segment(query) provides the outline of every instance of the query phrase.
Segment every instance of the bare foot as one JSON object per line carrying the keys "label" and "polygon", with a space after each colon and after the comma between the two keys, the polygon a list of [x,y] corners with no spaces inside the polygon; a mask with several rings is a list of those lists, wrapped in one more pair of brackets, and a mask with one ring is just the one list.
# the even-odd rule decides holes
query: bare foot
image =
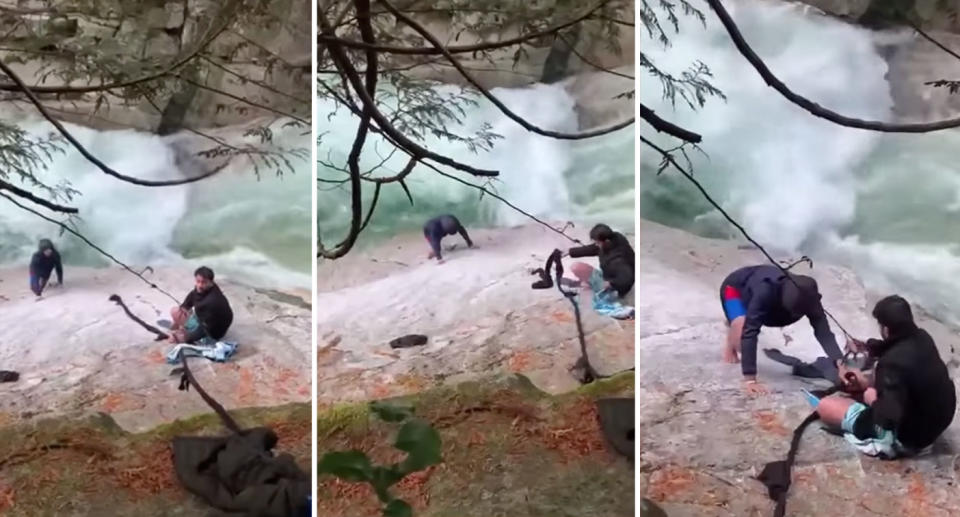
{"label": "bare foot", "polygon": [[729,364],[736,364],[740,362],[738,355],[735,349],[729,347],[725,347],[723,357],[725,362]]}

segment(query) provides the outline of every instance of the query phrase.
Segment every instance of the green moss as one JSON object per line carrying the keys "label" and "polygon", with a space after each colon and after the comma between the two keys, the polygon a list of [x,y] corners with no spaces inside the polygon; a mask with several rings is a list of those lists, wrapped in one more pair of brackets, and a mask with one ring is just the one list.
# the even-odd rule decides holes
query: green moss
{"label": "green moss", "polygon": [[366,425],[369,421],[370,415],[367,403],[352,403],[350,404],[339,404],[318,412],[316,425],[317,435],[320,440],[334,433],[354,430]]}
{"label": "green moss", "polygon": [[620,373],[608,378],[598,380],[592,383],[582,386],[574,392],[579,395],[583,395],[595,398],[622,395],[633,394],[635,383],[635,375],[633,371],[629,371]]}

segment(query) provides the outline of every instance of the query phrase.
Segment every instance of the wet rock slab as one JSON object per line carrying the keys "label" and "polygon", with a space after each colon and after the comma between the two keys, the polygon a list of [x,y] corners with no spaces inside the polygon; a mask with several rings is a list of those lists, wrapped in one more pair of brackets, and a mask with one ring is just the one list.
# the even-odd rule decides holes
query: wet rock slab
{"label": "wet rock slab", "polygon": [[[638,299],[639,353],[637,380],[640,492],[659,503],[671,517],[770,516],[774,508],[763,485],[754,479],[767,462],[784,459],[793,429],[811,412],[799,389],[826,386],[826,382],[792,377],[787,367],[759,357],[759,377],[771,393],[753,397],[740,390],[740,366],[722,363],[724,327],[717,294],[720,282],[733,268],[764,262],[757,251],[738,249],[735,243],[707,240],[647,222],[643,223],[639,282],[645,295]],[[843,439],[823,432],[817,423],[808,428],[801,442],[786,514],[797,517],[836,515],[911,516],[960,515],[960,489],[957,485],[957,448],[960,443],[960,421],[956,420],[928,456],[891,462],[869,458],[856,453]],[[867,309],[877,294],[866,292],[853,272],[822,263],[802,272],[818,278],[827,308],[855,335],[866,336],[876,331]],[[783,331],[764,329],[759,347],[773,347],[810,361],[821,353],[808,324],[800,323]],[[955,332],[926,319],[921,324],[934,333],[946,361],[953,357],[949,342],[958,340]]]}

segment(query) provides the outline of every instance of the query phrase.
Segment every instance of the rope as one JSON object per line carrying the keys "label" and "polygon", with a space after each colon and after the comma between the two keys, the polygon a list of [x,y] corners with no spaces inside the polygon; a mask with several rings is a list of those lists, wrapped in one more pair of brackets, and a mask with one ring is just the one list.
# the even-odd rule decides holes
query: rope
{"label": "rope", "polygon": [[193,385],[196,391],[206,403],[220,418],[222,423],[232,432],[236,434],[241,434],[241,429],[234,419],[230,416],[226,409],[204,390],[193,375],[188,365],[188,358],[181,350],[179,357],[183,366],[183,373],[181,377],[180,385],[178,389],[182,391],[188,391],[190,386]]}
{"label": "rope", "polygon": [[[202,398],[207,404],[220,418],[225,427],[234,433],[239,434],[241,429],[236,422],[229,414],[226,409],[204,390],[193,375],[188,365],[188,358],[181,349],[179,354],[179,358],[183,366],[183,371],[178,389],[182,391],[188,391],[190,386],[193,385]],[[157,340],[167,339],[168,335],[155,327],[148,324],[131,312],[122,300],[120,296],[114,294],[109,297],[109,300],[114,302],[122,308],[128,317],[146,330],[158,336]]]}
{"label": "rope", "polygon": [[[664,160],[662,167],[670,164],[695,186],[707,202],[711,205],[755,247],[775,266],[780,269],[789,280],[802,292],[798,283],[789,275],[788,268],[786,268],[772,257],[769,252],[752,237],[741,224],[740,224],[721,207],[709,194],[700,182],[688,171],[680,165],[668,151],[658,146],[640,134],[639,138],[641,142],[660,153]],[[853,337],[825,307],[821,306],[824,312],[846,337],[852,341]],[[790,266],[791,267],[800,262],[808,262],[812,270],[813,262],[805,256]]]}
{"label": "rope", "polygon": [[540,274],[541,281],[534,284],[534,288],[547,288],[554,282],[550,277],[550,272],[552,268],[555,274],[555,283],[557,288],[566,299],[572,304],[576,323],[581,356],[577,363],[584,367],[584,378],[581,380],[582,384],[588,384],[598,379],[607,377],[597,372],[590,363],[587,350],[579,305],[577,301],[578,292],[573,290],[565,290],[562,285],[563,269],[561,257],[562,253],[559,249],[555,249],[548,258],[544,269],[535,269],[534,274]]}

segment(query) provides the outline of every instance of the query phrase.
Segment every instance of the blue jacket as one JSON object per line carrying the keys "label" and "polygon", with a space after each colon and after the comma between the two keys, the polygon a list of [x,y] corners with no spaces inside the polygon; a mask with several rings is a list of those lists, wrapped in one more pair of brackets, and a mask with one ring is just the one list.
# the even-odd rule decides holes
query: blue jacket
{"label": "blue jacket", "polygon": [[806,314],[793,314],[783,306],[781,294],[783,283],[789,281],[780,269],[772,265],[759,265],[739,269],[730,274],[722,285],[731,286],[739,291],[746,313],[746,318],[741,337],[741,366],[743,375],[756,375],[757,340],[762,327],[785,327],[794,323],[806,316],[813,328],[815,337],[828,357],[835,360],[842,358],[842,353],[831,330],[822,306],[819,302]]}

